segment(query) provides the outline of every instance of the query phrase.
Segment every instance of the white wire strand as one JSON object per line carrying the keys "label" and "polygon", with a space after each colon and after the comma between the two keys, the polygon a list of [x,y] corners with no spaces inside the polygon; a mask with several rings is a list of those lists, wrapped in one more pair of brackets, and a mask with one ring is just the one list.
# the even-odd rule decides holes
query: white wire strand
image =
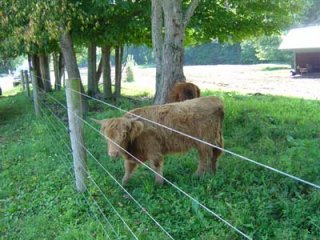
{"label": "white wire strand", "polygon": [[[210,213],[218,219],[243,236],[248,239],[252,239],[251,238],[240,230],[224,219],[219,215],[207,207],[198,200],[193,197],[189,194],[164,177],[162,176],[143,162],[139,159],[134,156],[125,149],[124,149],[112,140],[105,136],[88,122],[77,115],[78,114],[73,113],[76,117],[102,136],[103,137],[107,140],[110,141],[133,158],[140,163],[145,167],[160,177],[176,189],[182,193],[194,202],[196,203],[208,212]],[[67,107],[60,103],[60,105],[64,107],[65,109],[69,109]],[[53,97],[49,95],[50,97],[56,101],[58,101]]]}
{"label": "white wire strand", "polygon": [[[91,212],[93,213],[94,217],[100,225],[107,237],[107,238],[111,240],[111,238],[102,222],[101,221],[98,217],[94,210],[91,209],[92,205],[89,202],[84,193],[82,193],[83,197],[83,198],[88,206]],[[106,218],[105,214],[103,212],[100,207],[90,194],[89,195],[90,197],[92,202],[93,202],[98,210],[103,216],[105,218]],[[72,179],[74,179],[74,177],[71,172],[69,172],[69,168],[66,162],[65,162],[64,163]],[[63,161],[66,161],[59,155],[58,154],[55,156],[59,157],[60,160],[63,164]],[[120,239],[118,235],[117,239]]]}
{"label": "white wire strand", "polygon": [[[98,189],[101,193],[103,197],[108,203],[113,210],[126,227],[135,239],[138,240],[138,238],[122,217],[120,214],[113,205],[103,192],[101,188],[99,186],[94,180],[91,176],[89,172],[81,165],[80,165],[83,170],[87,173],[88,177],[91,181]],[[70,151],[72,151],[71,148]]]}
{"label": "white wire strand", "polygon": [[[75,90],[71,89],[72,91],[88,98],[96,101],[108,106],[116,109],[122,112],[130,114],[136,117],[164,128],[189,138],[220,150],[230,154],[239,158],[250,162],[275,172],[290,178],[308,185],[314,187],[320,190],[320,186],[300,178],[287,173],[277,169],[261,163],[253,160],[231,151],[212,144],[184,133],[171,128],[166,126],[150,120],[135,114],[129,112],[113,105],[105,102],[99,99],[92,97],[88,95]],[[154,170],[150,168],[142,162],[134,157],[135,156],[130,156],[132,157],[144,165],[156,174],[157,174]],[[103,135],[102,134],[103,137],[112,142],[112,140],[107,138]],[[79,119],[83,121],[88,125],[88,122],[84,121],[86,120]],[[97,131],[94,127],[91,126],[93,129]],[[126,152],[123,148],[122,150]],[[162,179],[166,180],[165,178]],[[115,143],[113,142],[116,145]]]}
{"label": "white wire strand", "polygon": [[[91,208],[91,206],[88,201],[84,193],[82,193],[83,196],[86,202],[90,209],[90,210],[94,215],[94,216],[101,226],[103,230],[108,238],[109,239],[111,239],[109,235],[101,221],[97,216],[97,215]],[[91,194],[88,195],[91,197],[92,201],[98,208],[100,212],[109,225],[113,230],[117,237],[117,239],[120,239],[110,222],[101,209],[99,205],[93,198],[91,195]],[[65,166],[72,179],[74,179],[74,177],[69,169],[69,167],[66,161],[58,154],[55,155],[60,158],[60,160]],[[54,135],[47,125],[44,125],[48,132],[51,132],[51,136],[55,137],[56,143],[59,142],[56,136],[54,136]],[[40,109],[43,115],[45,115],[47,120],[49,121],[52,128],[53,124],[46,114],[42,109]],[[72,153],[65,153],[61,148],[60,151],[64,152],[65,157],[66,156]],[[68,147],[69,147],[64,141],[64,143],[68,149]]]}
{"label": "white wire strand", "polygon": [[[110,236],[101,221],[98,217],[96,213],[91,209],[92,205],[90,204],[89,203],[84,193],[82,193],[83,197],[83,198],[88,206],[89,206],[90,211],[92,212],[95,218],[102,228],[105,233],[107,237],[107,238],[111,240]],[[61,156],[61,155],[56,154],[57,158],[58,156],[60,160],[64,164],[72,179],[74,179],[74,177],[70,171],[69,167],[65,161]],[[92,198],[91,194],[89,194],[90,197],[92,202],[94,203],[96,207],[105,219],[107,220],[107,218],[101,209],[98,203]],[[120,239],[118,236],[117,239]],[[112,225],[111,226],[112,228]]]}
{"label": "white wire strand", "polygon": [[[104,217],[107,222],[111,224],[110,225],[112,228],[115,234],[117,235],[117,234],[112,225],[109,221],[107,217],[105,216],[103,212],[100,213],[104,216]],[[72,150],[70,146],[63,140],[62,141],[67,148],[68,148],[71,154]],[[116,211],[116,210],[110,201],[107,200],[109,199],[106,199],[113,210]],[[88,178],[92,181],[94,181],[91,176],[91,175],[87,170],[86,173],[87,173],[89,177]],[[104,195],[104,193],[102,191],[100,187],[99,186],[99,191]],[[98,202],[94,203],[99,206],[99,210],[100,209],[102,208],[96,203]],[[118,215],[119,218],[123,221],[125,220],[121,219],[121,216]],[[61,124],[63,124],[63,122],[58,118],[56,118],[60,120]],[[125,222],[123,223],[127,226],[128,226]],[[85,168],[82,165],[80,166],[83,168]],[[133,232],[128,229],[131,233]],[[96,185],[97,185],[95,181],[94,183]],[[90,195],[92,199],[94,198]],[[107,198],[106,197],[106,196],[103,197]],[[119,240],[119,235],[118,238]],[[51,124],[52,126],[52,123]],[[116,213],[117,215],[117,212]]]}
{"label": "white wire strand", "polygon": [[[112,178],[115,183],[132,199],[144,213],[148,215],[155,224],[171,239],[174,239],[170,234],[169,232],[165,230],[165,229],[141,204],[124,188],[119,182],[97,159],[85,146],[78,141],[77,141],[86,152],[93,158],[104,171],[108,174],[110,178]],[[64,127],[68,130],[68,129],[58,117],[50,110],[53,115],[57,118]],[[66,106],[63,107],[67,108]],[[77,114],[72,113],[75,115]]]}
{"label": "white wire strand", "polygon": [[[112,225],[101,209],[101,208],[98,203],[94,200],[91,194],[89,194],[95,204],[96,204],[104,218],[109,225],[112,229],[115,234],[117,235],[117,239],[120,239],[117,233]],[[64,144],[69,151],[69,154],[71,154],[72,150],[68,144],[63,140],[62,139],[62,143],[64,143]],[[50,120],[47,115],[47,119],[51,126],[52,127],[56,130],[56,129],[53,124],[51,120]],[[57,142],[61,141],[61,138],[59,141],[55,136],[55,138]],[[41,108],[42,113],[45,115],[44,111]],[[60,120],[59,118],[56,119]],[[62,121],[61,123],[63,124]]]}
{"label": "white wire strand", "polygon": [[[101,188],[99,186],[94,180],[92,177],[89,177],[89,178],[94,184],[102,194],[102,195],[104,198],[108,203],[117,215],[125,225],[126,227],[130,232],[134,238],[138,240],[138,237],[136,235],[128,225],[124,219],[120,214],[115,208],[113,205],[103,192]],[[85,172],[90,176],[88,171],[81,165],[80,165]]]}
{"label": "white wire strand", "polygon": [[118,180],[116,180],[114,176],[103,166],[89,150],[79,142],[78,142],[85,150],[99,165],[117,184],[137,205],[141,208],[144,213],[148,215],[157,226],[171,239],[174,239],[165,229],[142,205],[121,185]]}
{"label": "white wire strand", "polygon": [[[102,135],[106,140],[110,141],[119,148],[141,164],[148,169],[158,176],[160,177],[169,184],[176,189],[186,196],[194,202],[196,203],[208,212],[215,216],[217,218],[224,223],[236,231],[240,234],[248,239],[252,239],[251,238],[240,230],[224,219],[219,215],[207,207],[198,200],[193,197],[189,194],[173,183],[169,180],[164,177],[158,173],[146,164],[116,143],[111,139],[103,135],[96,129],[86,121],[82,119],[82,121],[83,121],[89,126],[94,129]],[[77,117],[80,119],[81,121],[81,118]]]}
{"label": "white wire strand", "polygon": [[88,95],[75,90],[71,89],[72,91],[77,93],[81,95],[96,101],[125,113],[131,114],[133,116],[141,119],[161,127],[179,134],[209,146],[220,150],[239,158],[255,164],[262,167],[295,180],[316,188],[320,190],[320,185],[315,184],[293,175],[277,169],[246,157],[228,150],[212,144],[179,131],[161,124],[140,116],[125,110],[96,98],[92,97]]}
{"label": "white wire strand", "polygon": [[[119,235],[117,233],[107,217],[106,217],[98,203],[94,200],[91,194],[89,193],[90,196],[92,200],[98,208],[103,217],[117,237],[117,239],[120,239]],[[69,151],[70,153],[68,154],[71,154],[72,150],[68,144],[63,140],[62,139],[62,144],[63,142],[64,144]],[[56,129],[53,124],[51,120],[50,120],[47,115],[47,119],[51,126],[52,127],[56,130]],[[53,115],[58,119],[56,120],[60,120],[59,122],[65,127],[65,126],[62,121],[53,113]],[[41,108],[42,113],[45,115],[47,114]],[[56,137],[56,141],[58,142],[61,141],[61,138],[59,141]],[[89,176],[90,176],[89,172],[88,175]],[[51,108],[46,107],[49,109]],[[46,104],[42,103],[43,104],[45,105]],[[82,166],[81,166],[82,168],[84,167]]]}
{"label": "white wire strand", "polygon": [[[108,219],[102,211],[101,213],[104,217],[107,222],[107,224],[108,222],[113,231],[118,237],[119,240],[119,237],[112,225]],[[64,141],[63,141],[65,146],[68,148],[71,154],[72,150],[70,146]],[[57,117],[56,117],[64,127],[68,130],[62,121]],[[109,200],[108,204],[109,203],[115,212],[115,209]],[[103,196],[103,194],[104,194],[101,189],[100,187],[99,189]],[[89,177],[90,176],[91,176],[89,172],[86,171]],[[129,227],[125,222],[124,223],[125,225]],[[120,218],[118,214],[118,216],[122,221],[121,217],[120,215]],[[131,232],[129,228],[128,230],[132,233],[132,230]],[[90,180],[93,181],[92,177]],[[90,195],[92,199],[93,199],[91,195]],[[101,209],[100,205],[99,208],[100,209]],[[43,112],[42,108],[41,111]],[[84,168],[83,166],[80,167]],[[95,204],[98,205],[98,203]],[[55,114],[54,115],[55,117]]]}
{"label": "white wire strand", "polygon": [[246,161],[253,163],[257,165],[275,172],[300,182],[306,184],[315,188],[320,189],[320,185],[315,184],[285,172],[269,166],[256,161],[249,158],[233,152],[202,140],[182,132],[161,124],[148,119],[130,112],[122,109],[118,107],[100,100],[92,97],[88,95],[72,89],[70,90],[91,99],[104,104],[108,106],[116,109],[122,112],[127,113],[133,116],[166,129],[179,134],[206,145],[220,150],[224,152],[232,155]]}

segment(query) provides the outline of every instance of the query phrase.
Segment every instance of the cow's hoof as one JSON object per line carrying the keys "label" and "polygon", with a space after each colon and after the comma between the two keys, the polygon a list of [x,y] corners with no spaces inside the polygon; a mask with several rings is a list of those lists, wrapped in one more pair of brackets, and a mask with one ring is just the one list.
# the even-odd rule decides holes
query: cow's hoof
{"label": "cow's hoof", "polygon": [[155,184],[163,185],[164,181],[163,178],[159,178],[161,177],[157,178],[156,178],[155,182],[157,183]]}
{"label": "cow's hoof", "polygon": [[123,178],[122,180],[122,184],[123,186],[127,185],[128,181],[128,179],[127,178]]}

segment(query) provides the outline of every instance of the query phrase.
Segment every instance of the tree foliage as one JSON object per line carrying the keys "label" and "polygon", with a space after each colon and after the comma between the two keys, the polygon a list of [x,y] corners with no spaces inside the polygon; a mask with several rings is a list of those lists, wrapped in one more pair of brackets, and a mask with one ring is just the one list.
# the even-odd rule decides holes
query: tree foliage
{"label": "tree foliage", "polygon": [[303,9],[302,13],[296,16],[294,26],[298,27],[300,26],[313,25],[320,24],[320,1],[318,0],[305,0],[303,5]]}
{"label": "tree foliage", "polygon": [[[69,31],[76,46],[85,46],[92,41],[99,46],[119,47],[128,44],[145,44],[151,47],[151,23],[152,9],[150,0],[118,0],[114,1],[102,0],[52,0],[48,1],[28,0],[1,0],[0,5],[0,58],[4,61],[13,57],[26,54],[52,53],[60,50],[59,41],[61,34]],[[207,0],[198,1],[194,0],[177,0],[171,1],[164,0],[158,1],[162,7],[175,3],[183,14],[177,18],[183,26],[183,42],[185,46],[194,45],[216,41],[229,43],[242,41],[248,39],[252,40],[241,45],[241,61],[252,62],[249,58],[244,57],[256,52],[258,60],[268,61],[281,58],[272,48],[278,40],[274,37],[251,41],[259,36],[267,35],[272,36],[289,27],[293,21],[299,26],[319,23],[320,1],[316,0],[283,0],[279,1],[269,0],[219,0],[215,1]],[[219,62],[223,56],[227,58],[228,51],[223,48],[210,57],[212,62]],[[167,17],[169,7],[160,18],[162,24]],[[160,29],[160,37],[164,35],[165,29],[163,24]],[[165,46],[169,47],[173,44],[169,43]],[[164,58],[169,61],[170,56]],[[304,12],[299,16],[299,11]],[[183,64],[183,60],[178,63]],[[183,76],[183,72],[179,76]]]}
{"label": "tree foliage", "polygon": [[280,1],[268,0],[219,0],[215,1],[205,0],[201,1],[195,0],[180,0],[164,1],[152,0],[152,15],[153,47],[155,53],[156,65],[156,93],[154,101],[155,104],[162,104],[166,102],[169,89],[177,81],[184,81],[185,79],[182,66],[184,62],[184,44],[192,44],[210,42],[214,40],[221,42],[239,42],[246,39],[264,35],[271,35],[280,32],[291,24],[295,15],[301,8],[302,0],[284,0]]}
{"label": "tree foliage", "polygon": [[77,24],[72,27],[72,35],[77,36],[75,39],[76,43],[81,44],[89,42],[93,40],[100,46],[106,44],[114,46],[130,43],[140,44],[143,43],[150,43],[151,34],[150,33],[150,22],[149,1],[145,0],[129,1],[116,1],[115,4],[111,4],[107,1],[98,0],[94,1],[90,0],[84,0],[78,6],[82,13],[83,11],[84,24]]}
{"label": "tree foliage", "polygon": [[116,4],[110,4],[109,1],[100,1],[84,0],[80,1],[72,0],[61,0],[41,1],[31,0],[27,1],[21,0],[16,1],[4,0],[0,4],[0,28],[1,50],[5,50],[13,56],[33,52],[52,52],[58,48],[58,43],[62,31],[70,31],[77,44],[82,44],[94,40],[101,44],[106,44],[117,45],[129,43],[146,43],[150,44],[150,15],[148,1],[144,0],[130,1],[116,1]]}
{"label": "tree foliage", "polygon": [[252,41],[251,43],[255,49],[256,53],[256,57],[261,61],[268,62],[282,62],[291,63],[292,59],[292,54],[287,52],[280,51],[278,48],[282,40],[280,35],[273,36],[267,36],[260,38],[255,41]]}
{"label": "tree foliage", "polygon": [[195,14],[190,23],[190,27],[188,31],[188,36],[192,37],[193,41],[200,42],[207,42],[216,39],[222,42],[238,42],[250,38],[265,35],[271,35],[280,32],[291,24],[295,16],[299,11],[302,1],[300,0],[287,0],[277,1],[267,0],[263,1],[259,0],[252,0],[248,1],[240,0],[223,0],[215,1],[203,0],[196,10]]}
{"label": "tree foliage", "polygon": [[203,44],[195,46],[187,47],[185,51],[185,64],[190,65],[199,65],[220,64],[240,64],[241,50],[240,44],[220,44],[217,42],[213,42],[211,43]]}

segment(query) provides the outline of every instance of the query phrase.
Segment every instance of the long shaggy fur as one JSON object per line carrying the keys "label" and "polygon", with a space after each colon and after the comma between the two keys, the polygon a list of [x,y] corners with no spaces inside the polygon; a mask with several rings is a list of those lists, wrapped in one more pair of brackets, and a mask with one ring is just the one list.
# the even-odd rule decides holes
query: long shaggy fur
{"label": "long shaggy fur", "polygon": [[197,85],[187,82],[177,82],[170,91],[168,97],[168,103],[174,102],[178,102],[187,100],[200,97],[200,90]]}
{"label": "long shaggy fur", "polygon": [[[222,148],[224,143],[222,129],[224,114],[224,108],[223,103],[218,97],[203,97],[182,102],[151,106],[135,109],[126,114],[122,117],[100,121],[102,133],[113,141],[108,141],[108,147],[109,155],[113,157],[117,157],[122,153],[125,157],[125,175],[123,179],[123,183],[127,182],[138,163],[135,159],[130,156],[131,154],[144,162],[149,160],[153,169],[162,176],[163,155],[170,153],[182,153],[187,151],[193,147],[198,150],[200,159],[196,174],[199,175],[206,171],[215,172],[217,167],[217,159],[222,154],[221,150],[211,147],[182,135],[131,115],[131,113],[153,121],[215,145]],[[156,181],[162,184],[163,178],[156,175]],[[118,146],[127,150],[130,154],[123,152]]]}

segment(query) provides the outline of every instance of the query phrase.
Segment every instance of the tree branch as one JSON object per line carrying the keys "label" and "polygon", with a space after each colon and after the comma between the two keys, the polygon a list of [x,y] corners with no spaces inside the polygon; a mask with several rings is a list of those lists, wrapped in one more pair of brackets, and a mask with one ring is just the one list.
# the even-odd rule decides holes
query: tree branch
{"label": "tree branch", "polygon": [[185,13],[184,20],[183,19],[184,28],[186,28],[186,27],[194,13],[195,10],[198,5],[200,0],[192,0],[192,1],[189,6]]}

